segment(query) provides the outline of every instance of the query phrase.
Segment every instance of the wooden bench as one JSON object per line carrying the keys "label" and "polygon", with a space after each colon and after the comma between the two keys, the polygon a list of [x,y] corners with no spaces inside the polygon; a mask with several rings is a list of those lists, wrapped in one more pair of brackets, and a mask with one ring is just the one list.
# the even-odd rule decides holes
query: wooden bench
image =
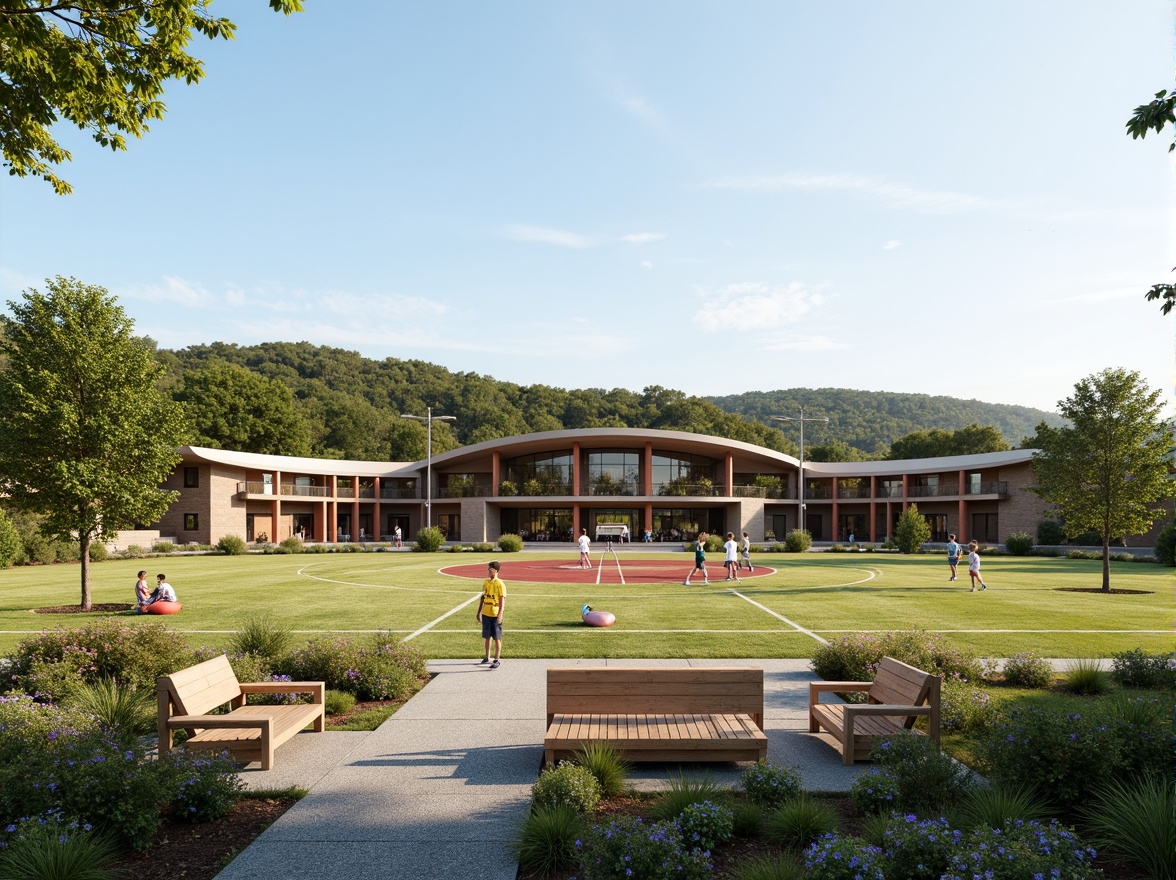
{"label": "wooden bench", "polygon": [[545,762],[549,765],[576,752],[589,742],[600,741],[614,745],[627,759],[642,761],[754,761],[767,758],[767,738],[763,731],[764,703],[763,670],[759,668],[649,668],[579,667],[547,669],[546,707],[548,729],[544,740]]}
{"label": "wooden bench", "polygon": [[[876,743],[903,730],[912,730],[917,717],[928,717],[928,735],[937,743],[940,739],[940,697],[941,677],[923,671],[890,657],[884,657],[872,682],[823,681],[809,683],[809,732],[817,732],[823,727],[838,740],[844,765],[852,765],[857,759],[867,758]],[[865,692],[868,696],[868,704],[819,703],[821,692]]]}
{"label": "wooden bench", "polygon": [[[183,729],[189,733],[184,748],[228,751],[237,762],[260,761],[262,770],[272,769],[275,748],[311,724],[316,732],[324,731],[324,682],[277,682],[239,683],[225,655],[214,658],[157,680],[159,753],[161,759],[172,748],[174,730]],[[313,703],[288,705],[246,705],[248,693],[311,693]],[[207,714],[226,703],[232,708],[228,714]]]}

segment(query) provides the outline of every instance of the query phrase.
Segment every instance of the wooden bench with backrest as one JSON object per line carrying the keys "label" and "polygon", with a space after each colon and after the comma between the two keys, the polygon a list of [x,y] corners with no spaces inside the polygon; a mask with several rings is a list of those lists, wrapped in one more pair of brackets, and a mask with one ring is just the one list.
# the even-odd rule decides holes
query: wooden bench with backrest
{"label": "wooden bench with backrest", "polygon": [[663,668],[576,667],[547,669],[545,761],[549,765],[576,752],[589,742],[606,742],[617,748],[626,759],[641,761],[754,761],[767,758],[767,740],[764,730],[764,682],[762,669],[721,667]]}
{"label": "wooden bench with backrest", "polygon": [[[316,732],[324,731],[324,682],[275,682],[239,683],[224,654],[157,680],[159,753],[161,758],[172,748],[174,730],[183,729],[189,734],[182,746],[192,749],[228,751],[237,762],[259,761],[263,770],[273,769],[274,749],[311,724]],[[246,705],[246,694],[310,693],[312,702],[287,705]],[[208,714],[226,704],[231,708],[227,714]]]}
{"label": "wooden bench with backrest", "polygon": [[[809,683],[809,732],[818,732],[822,727],[837,739],[844,764],[849,765],[862,758],[867,758],[877,742],[905,730],[912,730],[917,717],[925,717],[929,720],[927,733],[937,744],[940,739],[940,699],[941,677],[921,670],[890,657],[884,657],[872,682],[823,681]],[[869,703],[820,703],[819,699],[822,692],[865,692]]]}

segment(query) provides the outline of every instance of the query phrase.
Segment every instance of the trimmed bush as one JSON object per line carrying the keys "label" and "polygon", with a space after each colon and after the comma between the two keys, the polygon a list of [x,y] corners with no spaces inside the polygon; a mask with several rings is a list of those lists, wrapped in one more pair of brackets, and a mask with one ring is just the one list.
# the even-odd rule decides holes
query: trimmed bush
{"label": "trimmed bush", "polygon": [[991,697],[986,691],[970,683],[950,678],[944,680],[941,690],[941,727],[945,730],[961,733],[969,733],[984,727],[992,721],[996,713]]}
{"label": "trimmed bush", "polygon": [[1176,566],[1176,522],[1171,522],[1162,529],[1157,539],[1155,547],[1155,557],[1162,564],[1168,566]]}
{"label": "trimmed bush", "polygon": [[803,792],[803,782],[795,768],[784,768],[776,766],[763,759],[745,770],[741,774],[741,786],[749,801],[765,809],[775,809],[784,803],[797,797]]}
{"label": "trimmed bush", "polygon": [[444,543],[444,535],[438,527],[434,526],[429,526],[418,531],[416,540],[413,549],[418,552],[437,552]]}
{"label": "trimmed bush", "polygon": [[1034,546],[1034,537],[1026,533],[1015,533],[1007,536],[1005,542],[1005,548],[1010,555],[1015,556],[1027,556]]}
{"label": "trimmed bush", "polygon": [[291,535],[285,539],[276,547],[274,552],[280,554],[299,554],[305,551],[305,543],[296,536]]}
{"label": "trimmed bush", "polygon": [[1113,654],[1111,676],[1123,688],[1169,688],[1176,687],[1176,670],[1169,655],[1148,655],[1138,647],[1127,651]]}
{"label": "trimmed bush", "polygon": [[929,737],[910,733],[903,733],[877,744],[871,754],[872,760],[892,777],[897,788],[896,808],[906,811],[938,813],[962,799],[974,785],[970,771],[943,752]]}
{"label": "trimmed bush", "polygon": [[734,833],[734,812],[731,806],[725,802],[715,803],[708,801],[687,805],[677,820],[685,846],[708,851],[731,839]]}
{"label": "trimmed bush", "polygon": [[562,760],[557,766],[545,769],[540,775],[532,790],[532,803],[535,808],[550,808],[561,805],[569,807],[581,813],[590,812],[595,808],[601,797],[600,784],[587,768]]}
{"label": "trimmed bush", "polygon": [[152,553],[165,555],[175,552],[176,548],[175,544],[169,541],[159,541],[152,545]]}
{"label": "trimmed bush", "polygon": [[500,535],[496,545],[501,552],[509,553],[522,552],[524,544],[523,540],[520,535],[509,533]]}
{"label": "trimmed bush", "polygon": [[217,543],[217,549],[226,554],[231,556],[242,555],[246,554],[246,543],[243,539],[236,535],[223,535]]}
{"label": "trimmed bush", "polygon": [[1023,688],[1042,689],[1048,688],[1052,683],[1054,676],[1052,665],[1046,660],[1032,652],[1021,652],[1014,655],[1005,662],[1003,669],[1003,675],[1006,682],[1010,685]]}
{"label": "trimmed bush", "polygon": [[324,710],[326,715],[343,715],[349,713],[355,706],[357,701],[354,695],[345,691],[333,690],[326,690],[324,697]]}
{"label": "trimmed bush", "polygon": [[818,646],[813,653],[812,668],[817,675],[828,681],[872,681],[883,656],[890,656],[928,672],[968,681],[981,680],[983,670],[978,660],[968,651],[955,645],[943,635],[914,630],[885,633],[860,633],[847,635]]}
{"label": "trimmed bush", "polygon": [[93,541],[90,545],[88,551],[90,562],[102,562],[107,560],[110,554],[106,545],[98,541]]}
{"label": "trimmed bush", "polygon": [[[806,530],[794,529],[787,534],[783,545],[784,552],[795,553],[806,552],[812,546],[812,535]],[[773,546],[773,550],[777,549]]]}
{"label": "trimmed bush", "polygon": [[701,880],[710,877],[711,865],[708,857],[701,850],[688,848],[674,822],[645,823],[640,817],[625,817],[590,829],[585,835],[581,849],[581,871],[577,876],[585,880]]}
{"label": "trimmed bush", "polygon": [[1036,538],[1037,544],[1046,545],[1059,545],[1065,543],[1065,535],[1061,524],[1055,520],[1042,520],[1037,524],[1036,531]]}

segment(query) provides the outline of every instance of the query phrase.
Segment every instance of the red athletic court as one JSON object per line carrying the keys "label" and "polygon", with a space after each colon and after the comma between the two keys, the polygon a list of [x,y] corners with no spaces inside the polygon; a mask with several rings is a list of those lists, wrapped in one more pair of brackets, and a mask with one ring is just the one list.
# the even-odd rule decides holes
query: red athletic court
{"label": "red athletic court", "polygon": [[[500,577],[507,583],[516,582],[583,584],[621,584],[682,583],[693,566],[693,555],[683,554],[676,560],[629,558],[619,553],[619,562],[608,555],[602,564],[597,556],[592,559],[593,570],[581,570],[575,560],[508,560],[487,556],[480,563],[449,566],[441,569],[443,574],[479,580],[486,578],[486,564],[492,557],[501,561]],[[722,561],[707,561],[707,570],[711,583],[725,583],[726,571]],[[775,573],[775,568],[757,566],[751,573],[745,569],[738,574],[740,578],[746,580]],[[702,573],[692,573],[692,583],[702,583]]]}

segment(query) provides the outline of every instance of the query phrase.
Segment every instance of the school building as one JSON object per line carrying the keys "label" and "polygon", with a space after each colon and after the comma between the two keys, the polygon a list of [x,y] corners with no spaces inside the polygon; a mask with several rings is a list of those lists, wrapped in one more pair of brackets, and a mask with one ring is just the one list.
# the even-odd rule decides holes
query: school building
{"label": "school building", "polygon": [[[685,432],[615,428],[538,432],[474,444],[414,462],[347,461],[258,454],[183,446],[183,461],[163,486],[181,494],[153,530],[179,543],[216,543],[223,535],[278,542],[294,534],[313,542],[388,540],[398,526],[407,542],[430,520],[453,542],[493,542],[503,533],[520,534],[527,542],[572,541],[582,527],[594,536],[597,524],[626,524],[632,541],[677,542],[692,539],[699,531],[748,533],[755,542],[779,540],[800,524],[799,461],[790,456],[743,442]],[[804,463],[805,525],[817,542],[857,541],[878,543],[893,534],[898,517],[914,503],[931,527],[932,541],[945,541],[951,532],[961,539],[1000,544],[1012,532],[1034,533],[1046,505],[1030,491],[1032,449],[902,461]],[[1152,546],[1155,535],[1129,538],[1127,544]]]}

